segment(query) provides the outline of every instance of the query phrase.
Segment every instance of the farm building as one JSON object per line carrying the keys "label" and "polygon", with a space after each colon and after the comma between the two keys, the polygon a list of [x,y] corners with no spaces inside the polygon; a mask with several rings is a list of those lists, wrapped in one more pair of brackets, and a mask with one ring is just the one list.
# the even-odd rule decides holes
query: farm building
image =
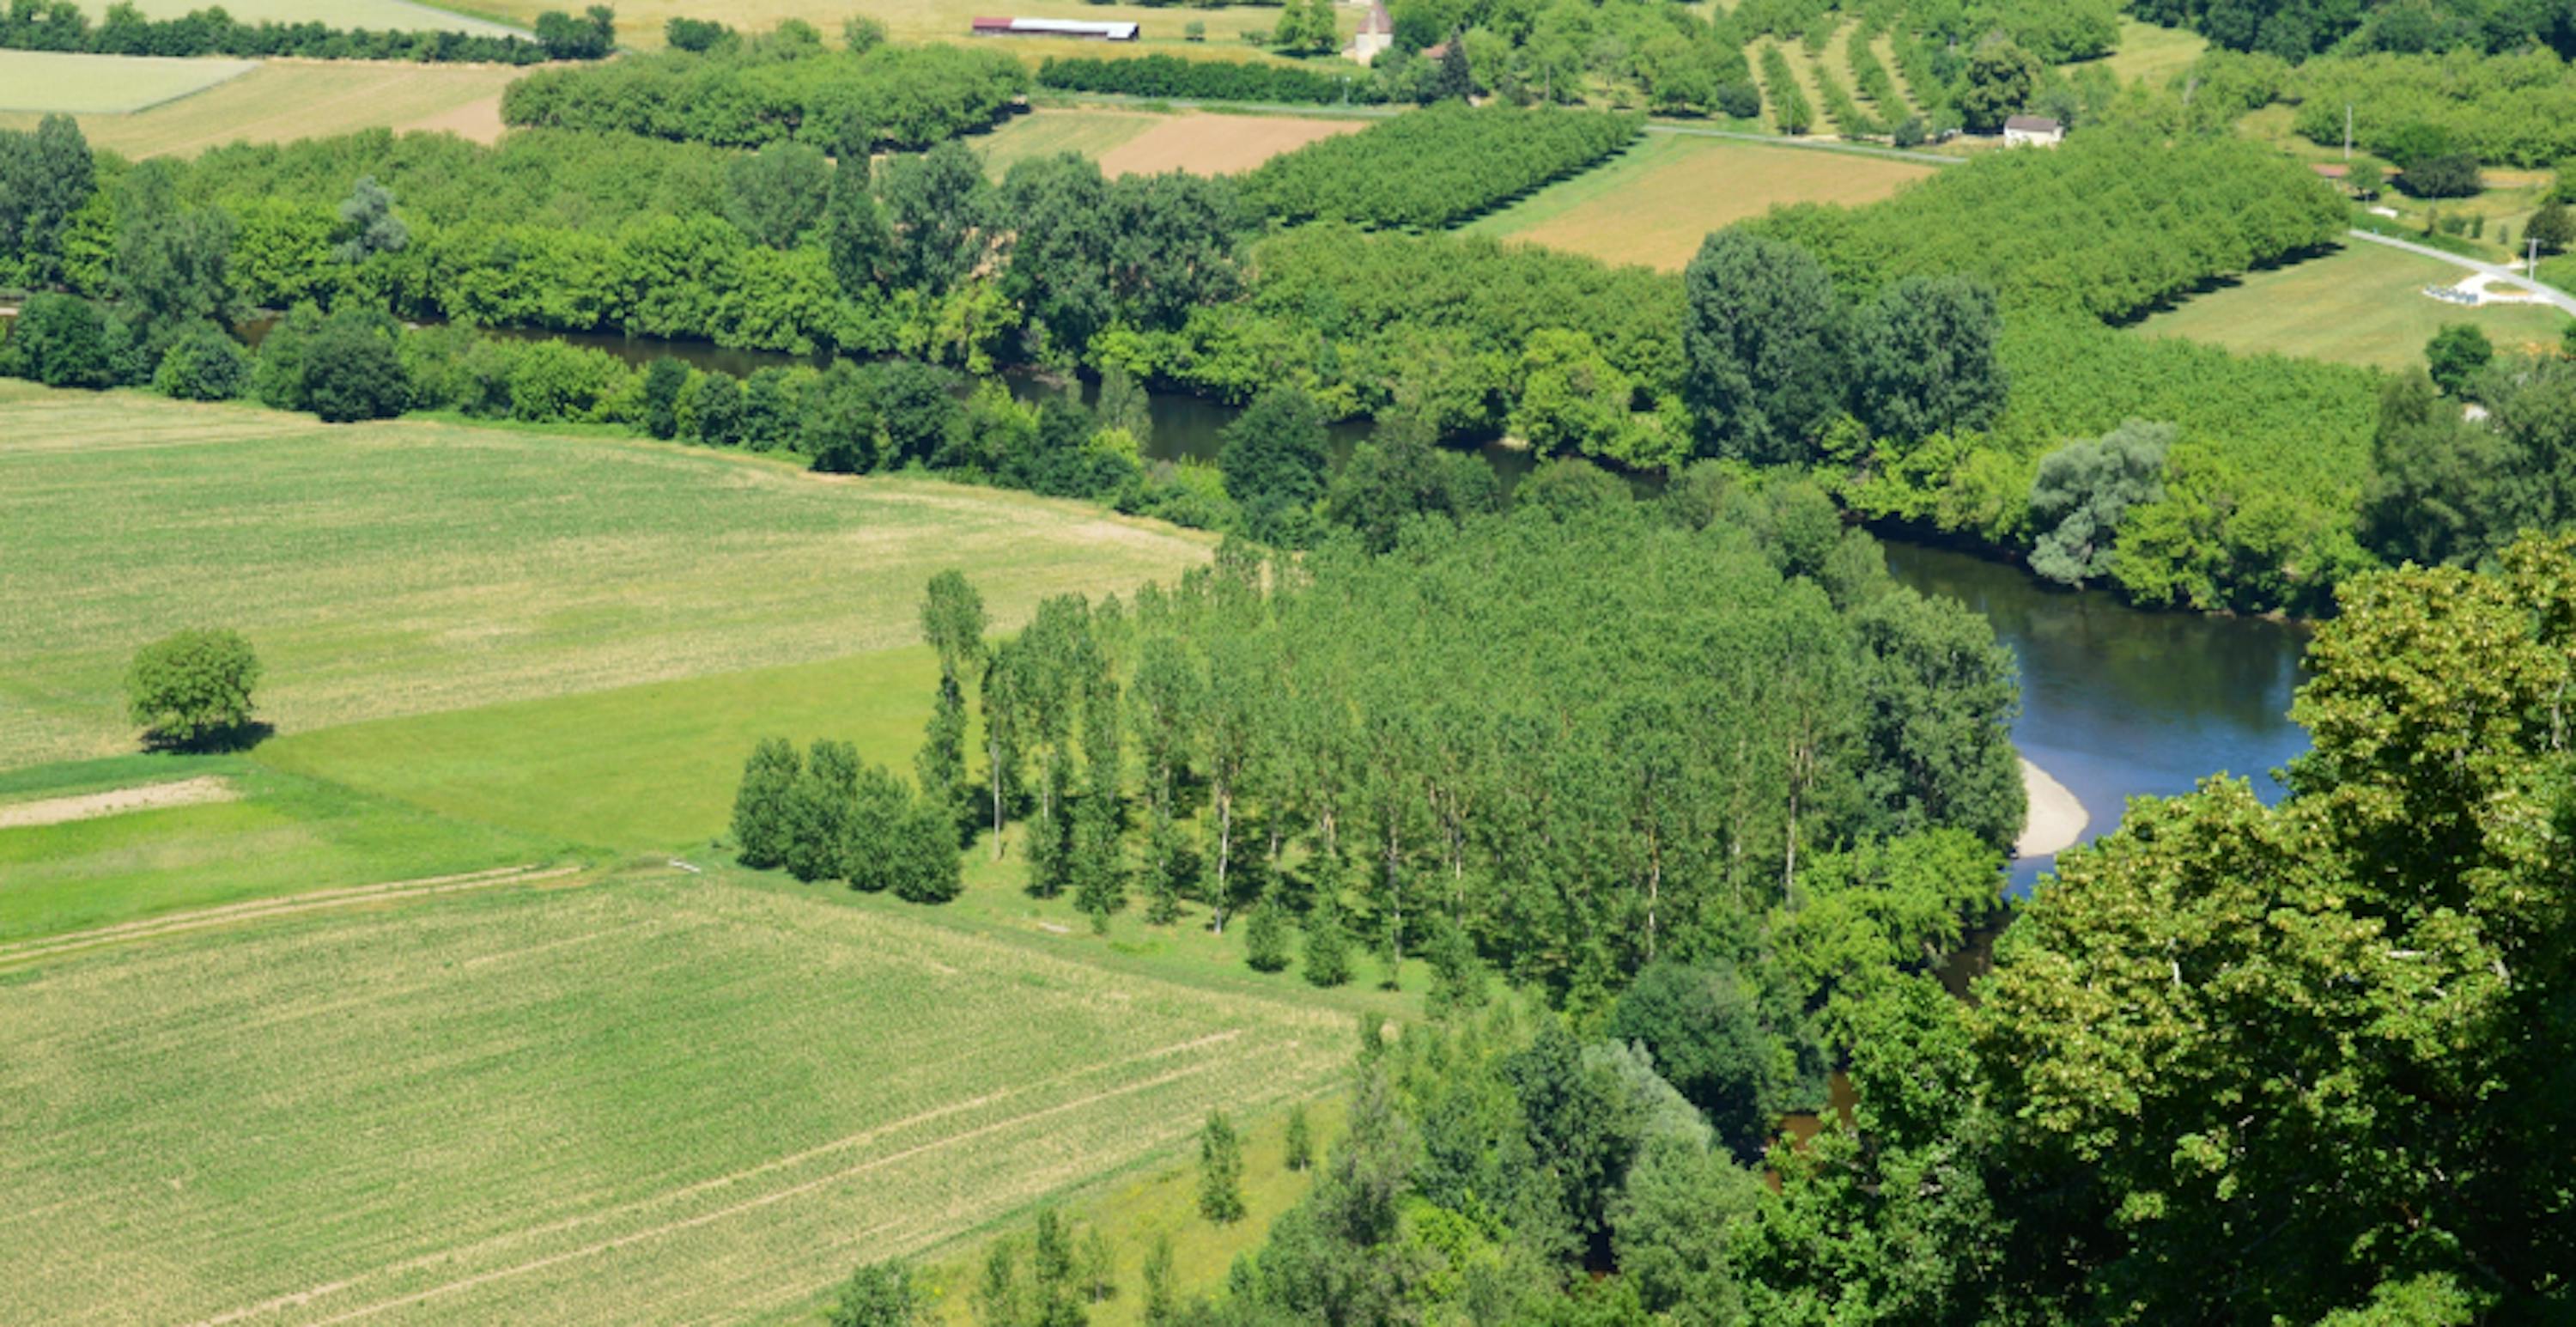
{"label": "farm building", "polygon": [[1393,34],[1392,20],[1383,0],[1372,0],[1351,44],[1344,51],[1345,56],[1364,66],[1371,64],[1376,57],[1392,46]]}
{"label": "farm building", "polygon": [[1141,26],[1134,22],[1102,22],[1048,19],[978,17],[971,20],[971,34],[975,36],[1041,36],[1113,41],[1136,41]]}
{"label": "farm building", "polygon": [[2034,116],[2012,116],[2005,121],[2003,137],[2007,147],[2033,146],[2052,147],[2060,144],[2064,137],[2064,128],[2061,122],[2053,118]]}

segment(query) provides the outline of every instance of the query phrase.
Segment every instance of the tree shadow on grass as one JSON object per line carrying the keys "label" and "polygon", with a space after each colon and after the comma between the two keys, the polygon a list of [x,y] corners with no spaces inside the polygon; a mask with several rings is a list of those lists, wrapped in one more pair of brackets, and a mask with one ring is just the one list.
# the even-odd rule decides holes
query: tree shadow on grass
{"label": "tree shadow on grass", "polygon": [[145,734],[142,745],[146,752],[182,755],[234,754],[249,751],[275,735],[275,727],[268,722],[254,720],[209,731],[181,740],[157,730]]}

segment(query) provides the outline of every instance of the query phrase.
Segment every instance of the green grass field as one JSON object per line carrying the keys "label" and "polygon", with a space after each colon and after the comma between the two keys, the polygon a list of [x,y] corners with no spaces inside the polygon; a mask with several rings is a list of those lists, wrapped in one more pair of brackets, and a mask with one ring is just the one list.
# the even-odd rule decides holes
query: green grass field
{"label": "green grass field", "polygon": [[[400,65],[359,62],[271,60],[247,73],[179,101],[128,114],[85,114],[77,117],[89,143],[133,158],[189,154],[232,142],[282,142],[374,128],[454,130],[481,141],[496,139],[501,129],[497,100],[505,86],[526,71],[503,66],[467,65]],[[0,113],[0,128],[31,129],[40,117],[29,112]]]}
{"label": "green grass field", "polygon": [[[523,30],[411,0],[226,0],[222,7],[239,23],[320,21],[336,27],[405,31],[454,31],[509,35]],[[177,18],[196,10],[212,7],[203,0],[132,0],[145,17],[157,20]],[[114,0],[80,0],[94,19],[103,16]],[[579,6],[555,6],[578,12]],[[476,9],[479,5],[468,4],[463,8]]]}
{"label": "green grass field", "polygon": [[2468,273],[2440,261],[2359,241],[2328,256],[2252,275],[2232,286],[2192,298],[2170,311],[2153,315],[2133,329],[2138,335],[2187,337],[2243,352],[2270,352],[2395,370],[2421,365],[2424,344],[2446,324],[2476,325],[2503,349],[2556,344],[2569,318],[2545,306],[2496,306],[2469,308],[2438,301],[2421,293],[2426,284],[2450,285]]}
{"label": "green grass field", "polygon": [[1216,1105],[1246,1117],[1328,1086],[1346,1059],[1350,1016],[1275,986],[1271,996],[1106,968],[1048,952],[1051,939],[981,935],[896,903],[674,875],[562,889],[508,887],[112,948],[1,976],[11,1011],[0,1038],[0,1185],[0,1271],[27,1320],[312,1323],[381,1315],[395,1321],[620,1321],[734,1318],[805,1304],[858,1261],[934,1249],[1064,1190],[1168,1152]]}
{"label": "green grass field", "polygon": [[0,112],[94,114],[135,112],[192,95],[256,69],[255,62],[224,59],[183,59],[0,50]]}
{"label": "green grass field", "polygon": [[1080,108],[1046,108],[1015,118],[989,135],[966,140],[985,161],[987,172],[997,179],[1019,161],[1069,152],[1096,159],[1158,126],[1167,117],[1151,112]]}
{"label": "green grass field", "polygon": [[407,421],[344,428],[244,406],[192,406],[134,394],[55,393],[15,383],[0,387],[10,426],[0,437],[0,768],[132,750],[118,692],[125,663],[138,645],[187,624],[225,624],[247,633],[267,668],[259,709],[280,733],[853,655],[913,643],[920,590],[931,574],[955,567],[978,583],[999,626],[1017,625],[1049,593],[1116,590],[1170,576],[1207,555],[1208,540],[1079,504],[915,479],[825,480],[779,462],[674,446]]}
{"label": "green grass field", "polygon": [[1472,233],[1522,240],[1612,261],[1679,271],[1709,232],[1786,203],[1806,201],[1858,204],[1880,200],[1938,167],[1870,155],[1763,146],[1679,135],[1650,135],[1610,162],[1544,190],[1466,227]]}
{"label": "green grass field", "polygon": [[[2207,51],[2209,43],[2197,33],[2123,18],[2114,52],[2101,61],[2123,84],[2142,79],[2152,88],[2161,89]],[[2069,71],[2082,67],[2080,62],[2066,66]]]}

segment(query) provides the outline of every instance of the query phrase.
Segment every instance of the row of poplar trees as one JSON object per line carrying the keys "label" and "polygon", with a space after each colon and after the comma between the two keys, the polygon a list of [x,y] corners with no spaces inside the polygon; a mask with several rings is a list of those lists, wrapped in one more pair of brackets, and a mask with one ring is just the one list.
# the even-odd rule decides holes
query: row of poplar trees
{"label": "row of poplar trees", "polygon": [[[946,809],[963,841],[987,829],[997,858],[1016,819],[1034,894],[1071,897],[1100,923],[1141,895],[1146,921],[1168,925],[1192,903],[1219,932],[1250,909],[1255,965],[1278,968],[1284,915],[1302,918],[1314,967],[1317,936],[1362,936],[1390,978],[1404,957],[1471,946],[1513,976],[1578,1004],[1614,995],[1625,974],[1659,957],[1742,957],[1766,913],[1798,902],[1802,856],[1939,828],[1963,829],[1999,851],[2020,827],[2024,803],[2006,727],[2018,703],[2011,659],[1974,615],[1894,585],[1867,536],[1833,525],[1801,535],[1778,513],[1738,501],[1732,514],[1683,519],[1637,504],[1420,525],[1383,557],[1346,543],[1275,561],[1235,543],[1170,588],[1148,584],[1130,602],[1052,598],[1020,634],[993,641],[980,597],[956,572],[934,579],[924,603],[924,632],[940,657],[939,694],[915,771],[926,802]],[[970,743],[969,685],[983,722]]]}

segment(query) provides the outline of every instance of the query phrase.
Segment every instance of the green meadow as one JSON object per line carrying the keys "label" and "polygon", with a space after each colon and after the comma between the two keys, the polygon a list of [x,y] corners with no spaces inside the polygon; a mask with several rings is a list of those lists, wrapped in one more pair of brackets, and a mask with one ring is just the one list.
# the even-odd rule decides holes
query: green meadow
{"label": "green meadow", "polygon": [[258,67],[255,62],[224,59],[192,59],[0,50],[0,112],[87,113],[132,113],[181,98],[248,73]]}
{"label": "green meadow", "polygon": [[2356,240],[2332,254],[2260,272],[2145,318],[2132,334],[2185,337],[2245,353],[2272,353],[2392,370],[2421,366],[2426,343],[2446,325],[2465,324],[2480,328],[2501,350],[2522,351],[2555,347],[2570,319],[2546,304],[2494,304],[2474,308],[2439,301],[2423,293],[2425,286],[2454,284],[2469,273],[2439,260]]}

